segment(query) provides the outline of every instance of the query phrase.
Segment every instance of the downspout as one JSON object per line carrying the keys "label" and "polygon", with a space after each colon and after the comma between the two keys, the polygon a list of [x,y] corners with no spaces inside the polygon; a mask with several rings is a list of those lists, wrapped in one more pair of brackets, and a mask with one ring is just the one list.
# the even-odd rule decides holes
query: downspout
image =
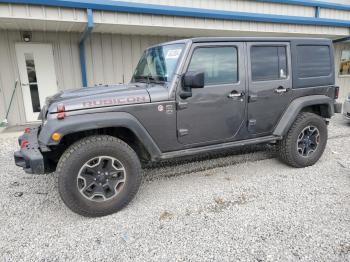
{"label": "downspout", "polygon": [[321,7],[317,6],[315,8],[315,18],[320,18],[320,8]]}
{"label": "downspout", "polygon": [[93,18],[93,14],[92,9],[87,9],[87,19],[88,19],[86,27],[83,33],[79,42],[79,51],[80,59],[81,71],[82,83],[83,87],[87,87],[87,81],[86,68],[85,49],[85,43],[86,39],[90,36],[91,32],[93,29],[94,25]]}

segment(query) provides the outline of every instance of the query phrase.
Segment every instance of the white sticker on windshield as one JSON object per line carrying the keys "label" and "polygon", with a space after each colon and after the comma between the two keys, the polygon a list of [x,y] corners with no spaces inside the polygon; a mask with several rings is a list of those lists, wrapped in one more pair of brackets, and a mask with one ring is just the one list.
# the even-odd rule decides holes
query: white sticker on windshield
{"label": "white sticker on windshield", "polygon": [[171,49],[173,50],[168,50],[166,55],[166,59],[174,59],[178,58],[181,53],[181,49]]}

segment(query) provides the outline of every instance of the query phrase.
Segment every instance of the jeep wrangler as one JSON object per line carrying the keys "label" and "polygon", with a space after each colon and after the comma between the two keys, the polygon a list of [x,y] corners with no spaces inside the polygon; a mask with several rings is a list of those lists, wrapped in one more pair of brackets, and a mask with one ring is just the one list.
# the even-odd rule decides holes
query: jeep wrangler
{"label": "jeep wrangler", "polygon": [[290,166],[301,168],[315,164],[321,156],[327,144],[327,122],[335,112],[340,112],[342,106],[335,102],[339,89],[335,84],[334,60],[332,42],[326,39],[288,38],[194,38],[165,43],[148,48],[143,54],[129,84],[92,87],[62,92],[48,98],[40,114],[41,124],[33,128],[26,128],[24,134],[19,138],[20,150],[14,153],[15,163],[28,173],[41,174],[55,171],[58,175],[58,190],[63,201],[71,210],[81,215],[93,217],[111,214],[125,207],[137,193],[141,182],[141,162],[150,162],[258,143],[275,143],[279,158]]}

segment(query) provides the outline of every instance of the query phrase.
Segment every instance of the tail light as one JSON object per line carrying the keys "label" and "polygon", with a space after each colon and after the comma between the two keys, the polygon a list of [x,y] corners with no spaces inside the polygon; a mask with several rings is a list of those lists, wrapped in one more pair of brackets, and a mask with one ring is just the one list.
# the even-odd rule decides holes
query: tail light
{"label": "tail light", "polygon": [[334,99],[338,99],[339,95],[339,88],[337,85],[335,88]]}
{"label": "tail light", "polygon": [[57,107],[57,119],[60,120],[64,119],[65,117],[65,106],[63,104],[59,104]]}

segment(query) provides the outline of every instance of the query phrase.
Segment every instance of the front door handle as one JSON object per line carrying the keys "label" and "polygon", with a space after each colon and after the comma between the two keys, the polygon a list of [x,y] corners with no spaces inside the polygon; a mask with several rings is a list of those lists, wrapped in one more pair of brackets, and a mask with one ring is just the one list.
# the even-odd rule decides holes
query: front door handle
{"label": "front door handle", "polygon": [[228,98],[242,98],[244,95],[244,93],[242,92],[232,91],[228,96]]}
{"label": "front door handle", "polygon": [[288,92],[289,89],[282,87],[284,86],[280,86],[274,90],[275,93],[280,94]]}

